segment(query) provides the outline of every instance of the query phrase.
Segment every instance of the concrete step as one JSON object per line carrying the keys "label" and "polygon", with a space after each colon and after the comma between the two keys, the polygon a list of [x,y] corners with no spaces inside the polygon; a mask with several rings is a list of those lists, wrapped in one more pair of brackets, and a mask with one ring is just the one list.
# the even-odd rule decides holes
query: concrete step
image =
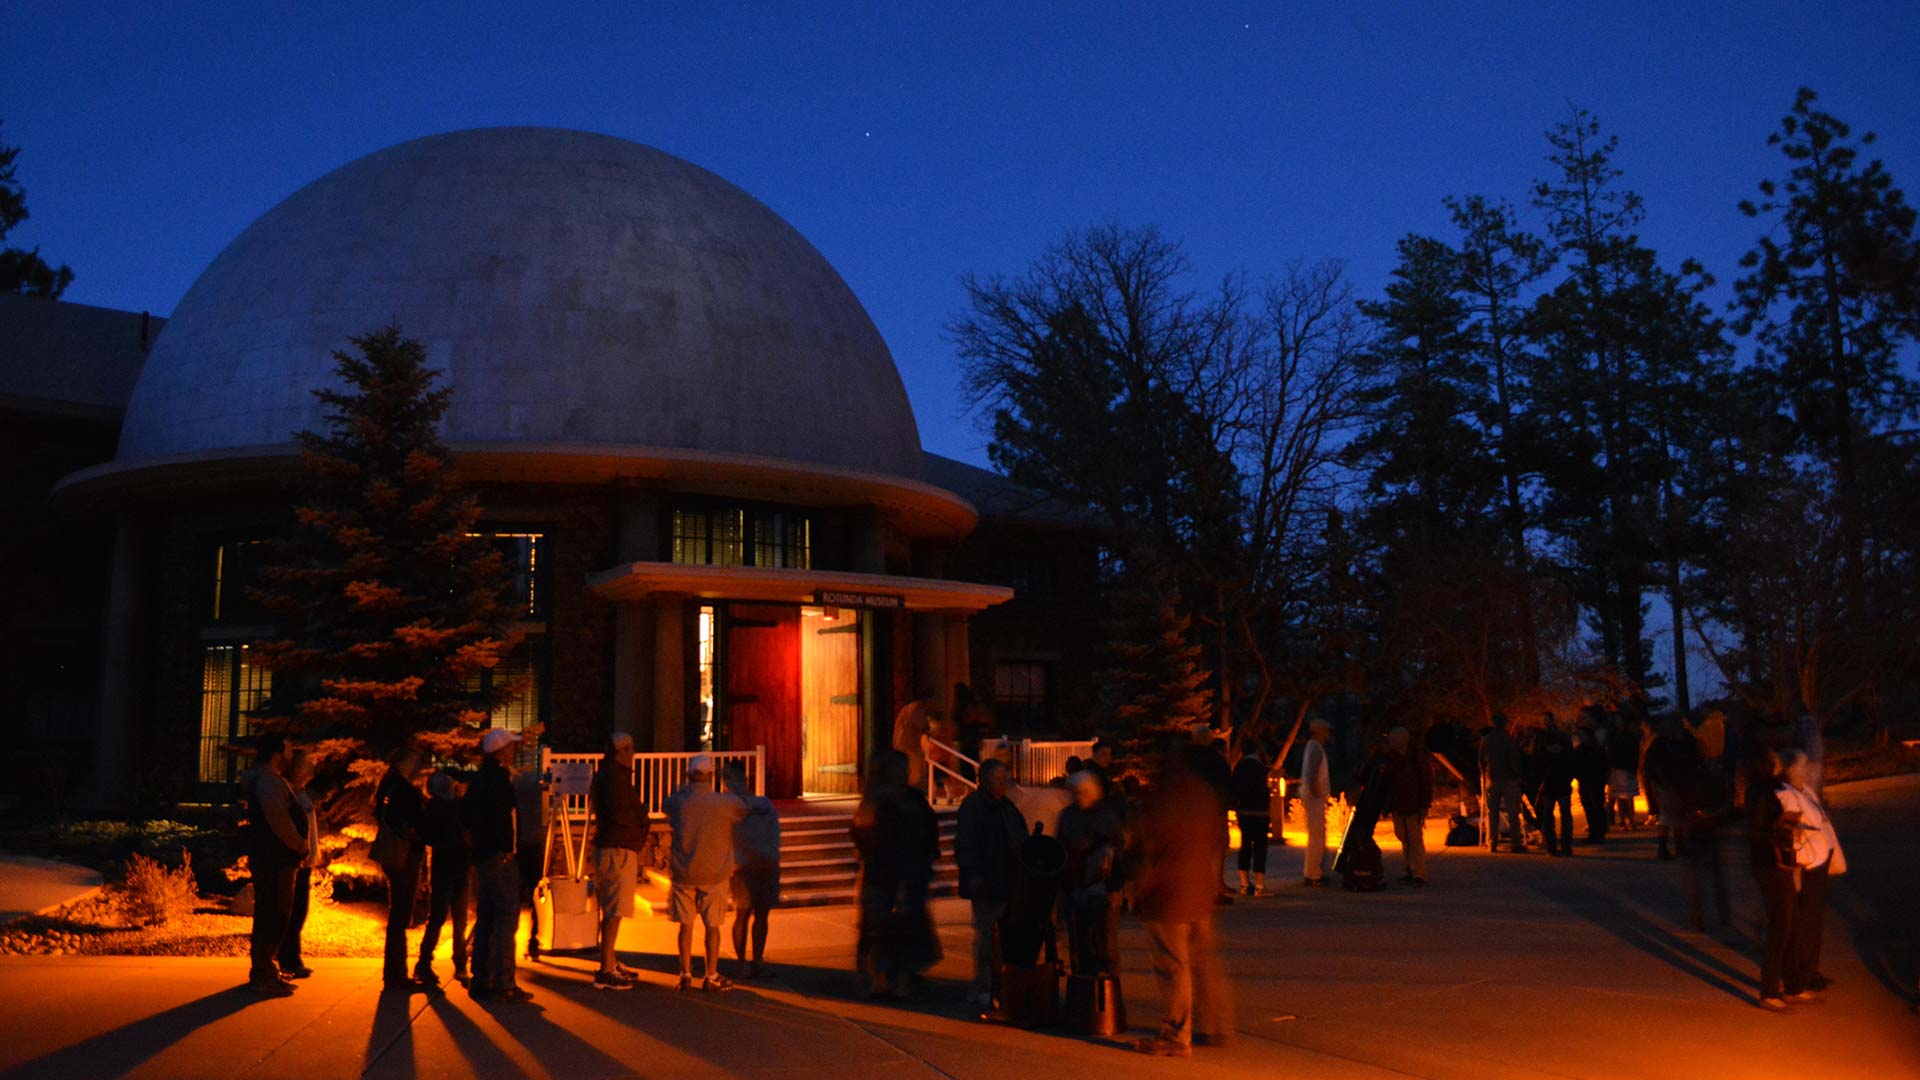
{"label": "concrete step", "polygon": [[[781,902],[782,907],[850,906],[857,901],[857,891],[851,884],[843,887],[790,891],[783,887]],[[935,880],[930,887],[928,895],[932,898],[956,896],[958,892],[958,880]]]}

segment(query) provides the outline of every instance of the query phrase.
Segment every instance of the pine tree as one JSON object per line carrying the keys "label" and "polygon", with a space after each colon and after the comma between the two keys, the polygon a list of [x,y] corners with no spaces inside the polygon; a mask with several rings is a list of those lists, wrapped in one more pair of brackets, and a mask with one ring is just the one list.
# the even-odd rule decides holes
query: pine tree
{"label": "pine tree", "polygon": [[[0,246],[0,292],[57,299],[73,280],[73,272],[66,266],[53,267],[42,258],[37,247],[30,250]],[[25,191],[16,178],[19,149],[0,144],[0,241],[4,241],[10,231],[29,217]]]}
{"label": "pine tree", "polygon": [[391,326],[351,340],[355,351],[334,353],[341,389],[314,392],[327,408],[325,432],[298,432],[305,480],[292,525],[277,549],[257,599],[280,619],[281,637],[264,650],[274,670],[273,694],[264,712],[264,725],[314,743],[322,774],[338,782],[327,804],[337,820],[365,801],[348,798],[378,775],[380,756],[405,743],[443,754],[469,744],[506,691],[479,691],[479,672],[496,666],[512,643],[504,633],[506,578],[501,557],[477,534],[478,501],[457,489],[437,428],[450,399],[420,344]]}
{"label": "pine tree", "polygon": [[1101,679],[1108,715],[1138,749],[1151,750],[1168,736],[1189,731],[1194,724],[1210,722],[1212,704],[1211,675],[1202,662],[1202,647],[1195,641],[1192,616],[1181,610],[1181,595],[1162,572],[1136,569],[1133,580],[1116,588],[1113,635],[1106,647],[1108,666]]}

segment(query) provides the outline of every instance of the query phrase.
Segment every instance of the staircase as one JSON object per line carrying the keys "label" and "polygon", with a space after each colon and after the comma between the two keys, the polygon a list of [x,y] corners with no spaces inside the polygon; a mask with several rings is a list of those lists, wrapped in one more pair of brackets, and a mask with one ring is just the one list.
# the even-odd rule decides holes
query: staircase
{"label": "staircase", "polygon": [[[852,812],[781,816],[781,905],[791,907],[854,904],[859,863],[849,832],[852,822]],[[950,808],[935,810],[939,822],[940,848],[930,896],[952,896],[958,892],[958,871],[953,859],[953,841],[956,828],[956,813]]]}

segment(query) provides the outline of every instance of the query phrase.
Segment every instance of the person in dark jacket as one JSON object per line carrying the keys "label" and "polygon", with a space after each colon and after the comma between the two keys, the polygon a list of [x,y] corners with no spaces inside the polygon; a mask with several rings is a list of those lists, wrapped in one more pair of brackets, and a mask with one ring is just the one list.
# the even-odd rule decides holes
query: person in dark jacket
{"label": "person in dark jacket", "polygon": [[1526,853],[1526,848],[1522,822],[1522,784],[1525,768],[1520,748],[1508,729],[1509,721],[1504,713],[1495,713],[1491,718],[1491,726],[1482,737],[1478,754],[1482,785],[1482,805],[1487,843],[1490,851],[1499,851],[1500,819],[1504,810],[1508,823],[1507,835],[1512,853]]}
{"label": "person in dark jacket", "polygon": [[1233,768],[1230,787],[1234,813],[1240,829],[1241,842],[1238,854],[1238,872],[1241,891],[1246,896],[1267,896],[1265,880],[1270,837],[1271,813],[1271,792],[1269,786],[1269,763],[1263,748],[1256,743],[1247,748]]}
{"label": "person in dark jacket", "polygon": [[616,950],[621,919],[633,908],[639,879],[641,852],[649,835],[648,822],[633,782],[634,743],[630,734],[617,731],[610,736],[605,757],[592,778],[589,795],[595,826],[592,839],[595,851],[594,881],[600,912],[600,964],[593,981],[597,989],[630,990],[638,980],[618,963]]}
{"label": "person in dark jacket", "polygon": [[515,983],[515,942],[519,910],[518,866],[516,860],[515,789],[510,769],[520,737],[516,732],[498,727],[489,729],[482,738],[481,749],[486,758],[462,801],[462,816],[470,834],[475,877],[476,908],[470,993],[475,999],[519,1003],[531,1000],[533,996]]}
{"label": "person in dark jacket", "polygon": [[1758,1004],[1772,1011],[1785,1011],[1788,1007],[1785,998],[1797,894],[1794,870],[1796,864],[1792,823],[1788,821],[1778,793],[1783,781],[1779,756],[1769,752],[1754,764],[1745,794],[1751,870],[1765,907],[1766,927]]}
{"label": "person in dark jacket", "polygon": [[[1658,804],[1658,860],[1669,860],[1675,856],[1671,844],[1684,843],[1677,826],[1685,811],[1680,805],[1679,785],[1699,760],[1695,741],[1677,717],[1670,717],[1660,723],[1658,734],[1646,750],[1644,761],[1645,780]],[[1676,804],[1669,808],[1670,799]]]}
{"label": "person in dark jacket", "polygon": [[1424,832],[1427,813],[1433,799],[1433,777],[1427,755],[1413,750],[1410,733],[1403,726],[1389,730],[1386,748],[1376,782],[1384,787],[1384,806],[1403,849],[1404,870],[1401,880],[1408,884],[1422,887],[1427,883]]}
{"label": "person in dark jacket", "polygon": [[1582,810],[1586,820],[1585,839],[1596,844],[1604,842],[1609,821],[1607,791],[1610,767],[1604,729],[1596,720],[1594,713],[1589,713],[1578,725],[1573,734],[1574,771],[1579,787]]}
{"label": "person in dark jacket", "polygon": [[296,813],[293,793],[284,776],[291,759],[285,736],[270,733],[259,736],[256,746],[256,764],[240,781],[248,802],[248,857],[254,891],[254,909],[250,948],[251,963],[249,989],[262,996],[288,996],[293,989],[282,977],[276,961],[291,917],[297,869],[308,850],[304,816]]}
{"label": "person in dark jacket", "polygon": [[[1201,780],[1213,795],[1220,834],[1220,845],[1223,851],[1227,846],[1230,833],[1228,811],[1232,803],[1232,769],[1226,756],[1224,742],[1216,738],[1213,730],[1207,723],[1195,723],[1189,729],[1189,744],[1182,749],[1183,765],[1190,775]],[[1223,879],[1219,882],[1216,894],[1220,903],[1231,904],[1233,894]]]}
{"label": "person in dark jacket", "polygon": [[860,856],[858,960],[870,995],[906,997],[911,979],[938,961],[941,954],[928,909],[928,892],[939,850],[938,821],[922,789],[909,784],[910,764],[906,754],[892,750],[880,754],[873,780],[857,808],[849,833]]}
{"label": "person in dark jacket", "polygon": [[394,751],[374,795],[374,815],[377,829],[393,837],[391,849],[380,864],[388,882],[389,904],[385,940],[383,979],[385,991],[412,992],[423,989],[425,985],[411,976],[408,966],[406,933],[411,921],[424,855],[425,804],[416,782],[425,765],[425,756],[417,747],[405,746]]}
{"label": "person in dark jacket", "polygon": [[1008,796],[1011,779],[1004,762],[991,758],[980,765],[980,786],[963,800],[958,809],[954,851],[959,872],[961,896],[971,902],[974,937],[974,971],[967,997],[969,1003],[983,1008],[992,1007],[1000,925],[1012,896],[1018,871],[1018,852],[1027,835],[1024,817]]}
{"label": "person in dark jacket", "polygon": [[[1550,856],[1568,856],[1572,854],[1572,787],[1575,775],[1575,765],[1572,744],[1556,716],[1550,711],[1543,714],[1543,726],[1534,735],[1533,753],[1538,781],[1536,807],[1544,843]],[[1557,839],[1555,821],[1556,811],[1558,815]]]}
{"label": "person in dark jacket", "polygon": [[308,979],[314,972],[304,962],[302,954],[302,934],[311,903],[311,873],[320,866],[320,833],[315,805],[308,788],[315,774],[315,763],[306,749],[292,752],[286,778],[294,799],[292,813],[306,841],[306,850],[297,868],[293,888],[290,918],[277,958],[278,968],[284,976],[294,979]]}
{"label": "person in dark jacket", "polygon": [[1187,768],[1187,754],[1165,754],[1157,780],[1148,796],[1133,836],[1138,873],[1135,888],[1138,913],[1145,924],[1165,1008],[1157,1035],[1138,1044],[1141,1051],[1160,1056],[1189,1056],[1193,1043],[1222,1045],[1234,1027],[1232,1004],[1215,942],[1213,921],[1225,852],[1224,834],[1217,824],[1219,798],[1208,782]]}
{"label": "person in dark jacket", "polygon": [[460,777],[474,775],[441,767],[429,777],[424,839],[428,850],[430,908],[414,970],[414,978],[431,987],[440,983],[431,966],[443,930],[451,920],[452,938],[452,958],[456,982],[470,986],[468,926],[472,894],[471,880],[471,860],[455,788]]}
{"label": "person in dark jacket", "polygon": [[1118,906],[1122,898],[1123,877],[1121,863],[1125,850],[1124,827],[1113,801],[1104,797],[1105,787],[1091,770],[1084,770],[1068,779],[1072,802],[1061,810],[1055,828],[1056,837],[1066,850],[1067,860],[1062,879],[1062,890],[1071,946],[1072,972],[1077,975],[1111,974],[1118,972]]}

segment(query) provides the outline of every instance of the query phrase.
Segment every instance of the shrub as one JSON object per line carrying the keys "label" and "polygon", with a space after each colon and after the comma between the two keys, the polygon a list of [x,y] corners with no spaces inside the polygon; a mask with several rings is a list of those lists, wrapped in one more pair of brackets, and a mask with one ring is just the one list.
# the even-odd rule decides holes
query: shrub
{"label": "shrub", "polygon": [[182,848],[182,866],[172,868],[138,853],[130,856],[123,885],[122,901],[128,916],[140,925],[149,926],[164,923],[173,917],[191,913],[199,896],[191,864],[191,856]]}

